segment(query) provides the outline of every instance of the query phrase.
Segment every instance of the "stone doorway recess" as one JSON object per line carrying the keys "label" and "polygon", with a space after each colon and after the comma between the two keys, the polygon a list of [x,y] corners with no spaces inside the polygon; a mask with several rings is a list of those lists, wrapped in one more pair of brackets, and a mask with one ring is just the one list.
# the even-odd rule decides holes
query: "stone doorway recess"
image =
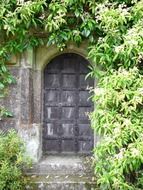
{"label": "stone doorway recess", "polygon": [[[83,43],[79,48],[75,44],[69,43],[63,52],[59,52],[56,46],[41,46],[35,49],[29,49],[23,53],[16,63],[18,64],[11,68],[16,72],[17,83],[13,92],[16,92],[10,97],[14,97],[10,108],[15,114],[15,120],[10,121],[12,126],[17,128],[20,135],[26,143],[26,147],[27,153],[33,160],[36,164],[40,160],[45,153],[56,153],[64,155],[64,153],[69,154],[85,154],[91,151],[93,144],[93,138],[90,134],[88,119],[84,113],[90,110],[90,101],[88,105],[86,101],[88,98],[88,93],[86,89],[88,82],[83,79],[88,71],[87,66],[89,62],[86,58],[87,54],[87,43]],[[66,70],[65,74],[61,69],[57,70],[58,75],[51,70],[57,66],[51,66],[56,59],[62,59],[66,55],[73,56],[73,58],[69,73]],[[76,96],[73,95],[74,101],[66,105],[66,100],[67,102],[69,91]],[[70,63],[58,63],[59,67],[67,66]],[[55,124],[57,122],[58,127],[56,129],[52,128],[52,120]],[[99,138],[95,135],[94,135],[94,147]],[[61,95],[49,95],[54,93],[52,87]],[[56,111],[50,110],[52,107],[58,110],[57,117],[56,115]],[[44,85],[44,80],[49,82],[48,86]],[[59,84],[62,88],[51,86]],[[59,77],[60,81],[54,83],[57,79],[55,77]],[[76,65],[74,72],[72,70],[73,65]],[[58,102],[54,101],[58,96]],[[47,100],[48,96],[52,99]],[[55,143],[57,145],[52,148],[52,147]],[[47,79],[43,78],[47,75]],[[94,85],[97,83],[94,80]],[[51,75],[50,80],[48,77]],[[71,59],[70,57],[65,59]],[[83,71],[79,70],[83,68]],[[44,96],[46,92],[47,96]],[[16,100],[15,97],[19,97]],[[47,125],[51,127],[47,128]],[[59,123],[59,118],[61,118]]]}
{"label": "stone doorway recess", "polygon": [[[40,140],[41,154],[39,162],[34,165],[28,172],[29,175],[36,176],[32,179],[35,184],[35,190],[47,190],[45,189],[53,190],[57,189],[66,190],[92,190],[95,184],[92,180],[92,172],[90,166],[91,161],[88,156],[94,146],[94,142],[96,139],[90,127],[90,123],[86,114],[91,110],[93,106],[90,100],[88,100],[89,96],[89,91],[86,86],[93,86],[96,81],[89,80],[85,80],[85,76],[87,75],[89,62],[83,57],[86,57],[86,48],[79,48],[69,45],[66,51],[59,54],[57,48],[49,49],[41,48],[37,50],[36,56],[34,89],[35,121],[37,121],[39,110],[41,111],[41,116],[39,120],[41,121],[40,128],[40,132],[39,136]],[[36,85],[41,83],[40,90]]]}
{"label": "stone doorway recess", "polygon": [[[41,46],[34,49],[31,48],[16,57],[15,64],[9,67],[17,80],[17,83],[10,88],[10,99],[5,100],[5,105],[16,115],[5,122],[1,122],[0,125],[12,127],[16,128],[19,134],[23,139],[25,141],[27,154],[33,159],[33,167],[28,172],[36,186],[33,190],[53,190],[57,189],[66,190],[89,190],[89,187],[85,187],[85,183],[92,182],[91,177],[92,177],[90,169],[88,171],[85,153],[90,153],[93,146],[93,135],[90,130],[89,123],[85,113],[91,110],[91,102],[87,101],[88,97],[88,91],[86,88],[87,84],[91,85],[93,81],[84,81],[85,76],[88,72],[88,60],[86,60],[87,52],[87,41],[79,47],[71,43],[67,44],[67,48],[63,52],[59,52],[56,46]],[[57,57],[59,67],[56,71],[52,71],[57,65],[51,66],[49,65],[56,64]],[[94,147],[99,138],[95,135],[94,135]],[[57,129],[51,126],[55,123],[57,124]],[[51,155],[43,155],[48,152]],[[54,155],[50,153],[57,153]],[[96,81],[94,81],[95,86]]]}

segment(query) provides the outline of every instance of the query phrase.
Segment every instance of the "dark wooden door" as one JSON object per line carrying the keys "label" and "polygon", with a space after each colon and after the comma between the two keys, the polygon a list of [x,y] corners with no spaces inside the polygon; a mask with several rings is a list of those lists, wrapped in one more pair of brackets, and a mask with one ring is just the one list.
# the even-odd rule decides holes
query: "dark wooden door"
{"label": "dark wooden door", "polygon": [[44,71],[44,117],[43,140],[43,149],[44,153],[83,153],[90,153],[93,146],[93,133],[90,127],[90,123],[88,118],[87,113],[91,111],[92,107],[92,103],[89,99],[89,90],[87,90],[87,86],[93,86],[93,80],[85,80],[85,77],[89,71],[88,66],[88,61],[82,57],[76,54],[71,53],[67,53],[56,57],[47,65]]}

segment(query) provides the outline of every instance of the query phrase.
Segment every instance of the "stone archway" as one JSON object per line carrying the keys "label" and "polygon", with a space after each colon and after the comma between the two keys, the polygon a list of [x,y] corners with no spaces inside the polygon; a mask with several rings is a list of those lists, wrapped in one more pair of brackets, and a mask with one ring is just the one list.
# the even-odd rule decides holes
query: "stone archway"
{"label": "stone archway", "polygon": [[[44,79],[43,72],[44,74],[44,69],[49,62],[55,57],[62,54],[67,53],[74,53],[78,55],[83,57],[86,62],[87,51],[86,46],[87,48],[87,43],[83,43],[79,48],[74,44],[68,44],[66,49],[60,53],[56,46],[52,46],[48,47],[44,46],[39,47],[36,49],[29,49],[21,54],[18,58],[14,66],[10,67],[10,69],[14,74],[17,79],[17,83],[14,87],[14,91],[11,87],[11,98],[9,102],[6,102],[11,111],[15,114],[15,117],[8,120],[1,125],[8,125],[17,129],[20,136],[25,140],[26,146],[27,154],[32,158],[34,162],[38,162],[38,161],[42,156],[42,140],[43,118],[44,115],[43,110],[43,89]],[[97,142],[96,136],[94,136],[94,142]]]}
{"label": "stone archway", "polygon": [[[23,54],[22,59],[21,57],[20,64],[22,65],[21,76],[22,74],[21,80],[25,85],[27,90],[25,92],[25,88],[22,87],[20,93],[21,91],[21,97],[22,105],[24,105],[24,107],[21,106],[21,110],[22,116],[20,119],[20,124],[19,132],[23,139],[25,139],[27,152],[36,163],[42,156],[42,139],[43,119],[44,115],[43,110],[43,99],[44,69],[49,62],[55,57],[64,53],[74,53],[84,57],[85,62],[86,60],[85,58],[87,54],[86,43],[85,43],[78,47],[73,44],[69,44],[66,49],[62,52],[58,52],[60,51],[55,46],[49,47],[43,46],[39,47],[35,50],[29,50]],[[28,114],[26,115],[24,114],[23,109],[26,110],[25,109],[29,111],[30,112],[24,112]],[[96,141],[96,136],[94,136],[94,141],[95,143],[98,139]]]}
{"label": "stone archway", "polygon": [[[85,115],[85,112],[90,111],[89,109],[91,105],[87,103],[88,96],[86,90],[87,83],[85,83],[84,79],[87,72],[87,68],[88,60],[85,59],[86,55],[86,43],[78,47],[70,43],[65,51],[60,53],[56,47],[38,47],[36,50],[30,49],[22,53],[16,64],[11,70],[14,71],[16,78],[18,79],[15,88],[12,92],[12,104],[9,104],[14,112],[15,116],[14,120],[8,120],[9,124],[17,129],[19,134],[23,139],[25,141],[27,154],[31,157],[34,163],[32,168],[27,171],[29,174],[42,176],[46,174],[46,180],[50,176],[50,180],[56,180],[56,181],[50,181],[50,185],[41,181],[39,187],[39,189],[49,187],[61,189],[65,188],[65,184],[67,189],[87,189],[84,184],[90,181],[91,178],[89,169],[85,163],[85,157],[80,155],[84,155],[90,152],[93,146],[93,137],[90,132],[89,123]],[[62,83],[58,83],[63,87],[60,89],[55,89],[64,96],[59,97],[58,106],[49,104],[49,100],[52,102],[50,95],[47,103],[47,110],[52,106],[60,110],[61,120],[59,124],[60,133],[58,134],[59,146],[57,149],[56,153],[62,153],[55,156],[51,155],[42,158],[42,138],[45,113],[43,103],[43,99],[44,95],[43,91],[44,85],[44,70],[48,72],[48,76],[56,74],[49,69],[51,61],[58,56],[62,57],[64,55],[72,55],[76,66],[72,68],[73,63],[65,68],[63,63],[61,68],[58,69],[59,76]],[[53,119],[52,113],[48,113],[48,122]],[[50,87],[49,93],[54,84],[51,81],[47,87]],[[48,130],[45,127],[45,134],[50,129],[54,135],[52,127],[48,127]],[[94,135],[94,143],[98,140]],[[57,173],[59,178],[58,183],[57,181]],[[49,152],[49,146],[46,151]],[[69,178],[71,181],[73,183],[69,183]],[[82,175],[84,178],[80,179]],[[51,144],[55,144],[52,141]],[[64,154],[66,152],[68,156]],[[49,78],[46,79],[50,81]]]}
{"label": "stone archway", "polygon": [[90,123],[87,114],[93,108],[91,100],[89,100],[89,90],[86,88],[94,85],[94,81],[90,79],[84,80],[89,71],[88,66],[89,62],[81,56],[77,54],[73,53],[64,53],[52,59],[44,69],[44,93],[43,116],[43,153],[69,154],[89,154],[93,147],[93,133],[90,127]]}

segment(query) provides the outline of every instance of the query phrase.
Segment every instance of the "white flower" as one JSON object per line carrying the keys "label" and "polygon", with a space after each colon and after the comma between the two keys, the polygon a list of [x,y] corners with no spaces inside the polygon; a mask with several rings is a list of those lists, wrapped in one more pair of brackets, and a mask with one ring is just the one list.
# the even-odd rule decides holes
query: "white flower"
{"label": "white flower", "polygon": [[103,88],[95,88],[94,91],[95,95],[99,96],[104,94],[104,92],[105,92]]}
{"label": "white flower", "polygon": [[140,151],[138,149],[134,148],[132,148],[131,151],[133,156],[135,157],[140,155]]}
{"label": "white flower", "polygon": [[119,46],[116,46],[115,48],[115,52],[118,53],[124,50],[124,49],[123,45]]}
{"label": "white flower", "polygon": [[119,135],[121,131],[122,130],[118,127],[117,126],[114,130],[114,133]]}
{"label": "white flower", "polygon": [[115,158],[118,159],[122,159],[124,155],[125,149],[126,148],[122,148],[119,153],[115,155]]}
{"label": "white flower", "polygon": [[143,88],[140,88],[138,89],[139,93],[143,95]]}
{"label": "white flower", "polygon": [[130,126],[131,124],[131,123],[130,119],[124,119],[124,122],[123,122],[125,126]]}

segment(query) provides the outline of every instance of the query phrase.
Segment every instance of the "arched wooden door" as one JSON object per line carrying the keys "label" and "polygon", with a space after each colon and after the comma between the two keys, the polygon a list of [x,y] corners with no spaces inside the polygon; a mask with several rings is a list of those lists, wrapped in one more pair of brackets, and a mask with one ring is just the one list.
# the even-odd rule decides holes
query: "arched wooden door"
{"label": "arched wooden door", "polygon": [[91,111],[92,107],[92,103],[89,99],[89,91],[87,90],[87,86],[93,86],[93,80],[85,80],[85,77],[89,71],[88,66],[88,61],[79,55],[72,53],[67,53],[56,57],[47,65],[44,71],[44,115],[43,138],[43,153],[58,153],[62,154],[69,153],[77,153],[85,154],[90,153],[93,147],[93,133],[90,127],[90,123],[88,118],[87,113]]}

